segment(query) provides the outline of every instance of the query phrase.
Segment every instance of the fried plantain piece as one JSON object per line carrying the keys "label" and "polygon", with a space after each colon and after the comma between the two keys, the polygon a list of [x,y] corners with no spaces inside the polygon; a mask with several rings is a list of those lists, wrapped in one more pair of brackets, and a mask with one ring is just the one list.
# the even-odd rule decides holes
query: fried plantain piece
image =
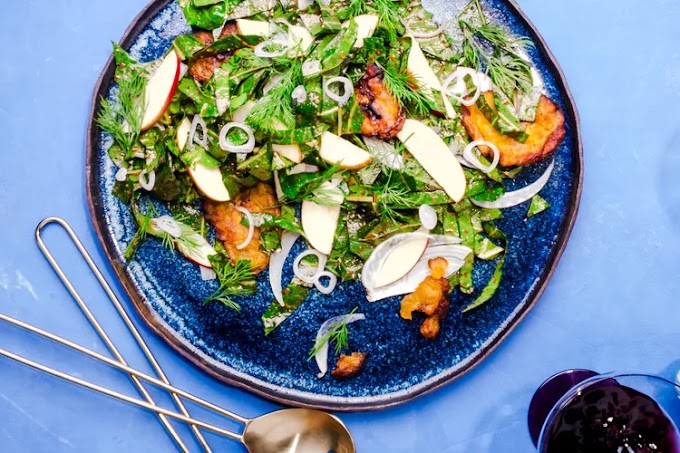
{"label": "fried plantain piece", "polygon": [[238,34],[239,32],[238,26],[236,20],[231,20],[226,22],[220,34],[219,38],[223,38],[230,35]]}
{"label": "fried plantain piece", "polygon": [[450,283],[444,278],[445,272],[448,266],[448,261],[441,257],[428,260],[428,265],[432,274],[427,277],[418,286],[414,292],[404,297],[401,303],[400,310],[400,316],[404,319],[411,320],[413,311],[418,311],[423,313],[428,316],[421,325],[420,332],[426,339],[432,339],[436,338],[440,330],[441,321],[445,318],[448,312],[449,306],[448,294],[451,289]]}
{"label": "fried plantain piece", "polygon": [[405,112],[396,98],[393,97],[383,82],[384,73],[382,69],[374,64],[368,64],[365,74],[360,78],[355,87],[355,94],[359,105],[365,116],[361,128],[361,134],[368,136],[377,136],[385,140],[393,138],[400,132],[405,121]]}
{"label": "fried plantain piece", "polygon": [[217,57],[205,57],[197,60],[190,66],[189,71],[190,75],[197,81],[203,83],[207,83],[212,77],[216,68],[219,66],[219,62]]}
{"label": "fried plantain piece", "polygon": [[[550,155],[558,147],[565,135],[565,119],[563,114],[552,100],[542,94],[537,107],[536,116],[534,123],[525,123],[528,138],[525,143],[521,143],[512,138],[497,131],[479,109],[476,104],[468,107],[463,108],[462,123],[473,140],[484,140],[494,143],[498,148],[500,155],[500,165],[504,167],[526,165],[536,162]],[[488,147],[480,146],[480,151],[485,155],[491,155],[492,151]],[[488,92],[484,96],[488,98]]]}
{"label": "fried plantain piece", "polygon": [[332,376],[340,379],[353,377],[359,373],[365,362],[368,355],[368,353],[358,352],[354,352],[349,355],[340,355],[335,368],[331,372]]}
{"label": "fried plantain piece", "polygon": [[244,214],[235,208],[242,207],[247,209],[252,213],[270,213],[274,215],[280,215],[280,211],[274,190],[267,184],[260,182],[254,187],[245,189],[231,202],[216,202],[207,200],[204,205],[206,219],[213,225],[216,231],[217,238],[222,241],[227,252],[232,261],[250,260],[252,271],[257,274],[266,268],[269,262],[269,256],[260,249],[260,228],[256,227],[251,242],[244,248],[239,250],[237,246],[243,243],[247,237],[249,228],[241,223]]}
{"label": "fried plantain piece", "polygon": [[194,31],[194,36],[205,46],[210,46],[214,41],[214,37],[211,31],[206,30],[202,29],[196,29],[195,33]]}

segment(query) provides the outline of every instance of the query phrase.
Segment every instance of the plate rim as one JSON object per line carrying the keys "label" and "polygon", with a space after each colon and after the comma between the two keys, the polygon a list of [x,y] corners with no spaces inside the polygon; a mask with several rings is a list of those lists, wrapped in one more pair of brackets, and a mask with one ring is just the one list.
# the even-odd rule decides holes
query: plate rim
{"label": "plate rim", "polygon": [[[292,397],[283,391],[273,391],[265,385],[239,380],[235,373],[217,369],[198,355],[194,354],[158,322],[135,289],[135,285],[127,275],[125,264],[117,260],[114,242],[107,232],[106,224],[101,214],[104,210],[102,201],[98,194],[98,160],[99,132],[95,119],[100,108],[103,89],[109,86],[114,73],[115,63],[112,54],[108,59],[95,85],[88,120],[85,161],[85,186],[89,217],[108,263],[113,269],[118,281],[131,301],[137,313],[151,330],[191,363],[220,381],[248,391],[264,398],[284,405],[347,412],[380,410],[408,402],[438,389],[465,375],[477,366],[497,349],[523,320],[540,299],[558,265],[570,237],[578,215],[583,185],[583,148],[579,113],[562,69],[540,33],[515,0],[499,0],[504,2],[526,28],[537,50],[545,56],[547,67],[555,77],[557,89],[564,93],[565,106],[574,123],[570,133],[573,139],[573,168],[574,184],[569,199],[569,206],[561,223],[556,242],[548,258],[548,266],[527,294],[527,302],[488,344],[482,348],[464,365],[454,372],[441,375],[414,392],[396,395],[378,402],[364,401],[332,401],[338,397],[328,396],[326,401],[320,401],[316,398]],[[175,0],[151,0],[131,22],[118,42],[127,50],[153,17]]]}

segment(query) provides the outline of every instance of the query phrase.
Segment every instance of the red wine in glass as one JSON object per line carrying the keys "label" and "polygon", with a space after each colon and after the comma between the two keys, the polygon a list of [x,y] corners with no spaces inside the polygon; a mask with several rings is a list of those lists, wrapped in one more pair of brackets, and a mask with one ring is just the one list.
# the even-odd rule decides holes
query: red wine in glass
{"label": "red wine in glass", "polygon": [[[680,453],[680,436],[672,415],[680,416],[680,404],[677,385],[659,377],[644,375],[621,374],[597,375],[589,378],[587,370],[570,370],[565,380],[564,372],[552,377],[536,392],[530,408],[529,419],[530,431],[539,451],[547,453]],[[551,402],[554,406],[541,421],[542,407]],[[536,438],[536,423],[541,423],[540,435]],[[573,383],[572,387],[565,389],[569,382]]]}

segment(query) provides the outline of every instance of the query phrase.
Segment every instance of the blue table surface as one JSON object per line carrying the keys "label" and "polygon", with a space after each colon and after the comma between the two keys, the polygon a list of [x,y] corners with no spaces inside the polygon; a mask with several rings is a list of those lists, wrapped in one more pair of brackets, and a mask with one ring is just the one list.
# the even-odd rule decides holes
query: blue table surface
{"label": "blue table surface", "polygon": [[[600,370],[633,370],[672,376],[680,369],[680,265],[680,46],[680,4],[675,0],[552,0],[519,0],[522,8],[541,32],[563,68],[580,111],[585,159],[585,177],[580,212],[571,239],[550,283],[539,303],[504,343],[476,369],[442,389],[399,407],[375,413],[340,414],[355,436],[359,452],[533,452],[525,421],[532,392],[546,377],[564,368],[579,367]],[[4,57],[0,67],[0,218],[0,311],[35,324],[98,351],[106,351],[35,246],[33,230],[42,217],[57,215],[69,220],[110,280],[114,278],[91,228],[84,190],[85,129],[93,87],[110,53],[110,40],[117,40],[146,0],[32,0],[5,3],[0,14],[0,40]],[[46,376],[5,359],[0,359],[0,452],[174,452],[174,446],[154,415]],[[249,417],[276,409],[277,405],[218,382],[182,359],[144,326],[142,332],[174,384]],[[0,346],[130,394],[135,394],[126,376],[5,324],[0,325]],[[107,301],[60,232],[52,228],[44,235],[102,322],[134,366],[149,370]],[[207,435],[216,451],[244,451],[237,443]]]}

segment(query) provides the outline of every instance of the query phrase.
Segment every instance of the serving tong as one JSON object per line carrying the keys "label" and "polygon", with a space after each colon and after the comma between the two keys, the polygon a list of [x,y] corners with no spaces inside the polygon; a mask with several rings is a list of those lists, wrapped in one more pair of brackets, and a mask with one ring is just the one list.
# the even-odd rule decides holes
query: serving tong
{"label": "serving tong", "polygon": [[[128,374],[141,395],[144,399],[135,398],[68,374],[0,348],[0,355],[30,367],[67,381],[156,413],[160,421],[180,451],[189,453],[189,449],[181,437],[170,423],[169,418],[188,424],[204,452],[212,452],[200,428],[240,442],[252,453],[288,452],[355,453],[355,447],[352,437],[345,425],[337,417],[322,411],[307,409],[283,409],[252,419],[248,419],[176,387],[171,384],[158,362],[112,289],[70,225],[63,218],[49,217],[40,222],[35,231],[35,238],[39,248],[91,325],[116,360],[25,322],[0,313],[0,320],[76,351]],[[43,241],[42,231],[48,224],[56,224],[63,228],[105,292],[154,371],[155,377],[130,367],[75,288]],[[194,418],[190,415],[181,398],[185,399],[246,426],[240,434]],[[144,381],[170,393],[178,410],[171,410],[158,406],[142,383]]]}

